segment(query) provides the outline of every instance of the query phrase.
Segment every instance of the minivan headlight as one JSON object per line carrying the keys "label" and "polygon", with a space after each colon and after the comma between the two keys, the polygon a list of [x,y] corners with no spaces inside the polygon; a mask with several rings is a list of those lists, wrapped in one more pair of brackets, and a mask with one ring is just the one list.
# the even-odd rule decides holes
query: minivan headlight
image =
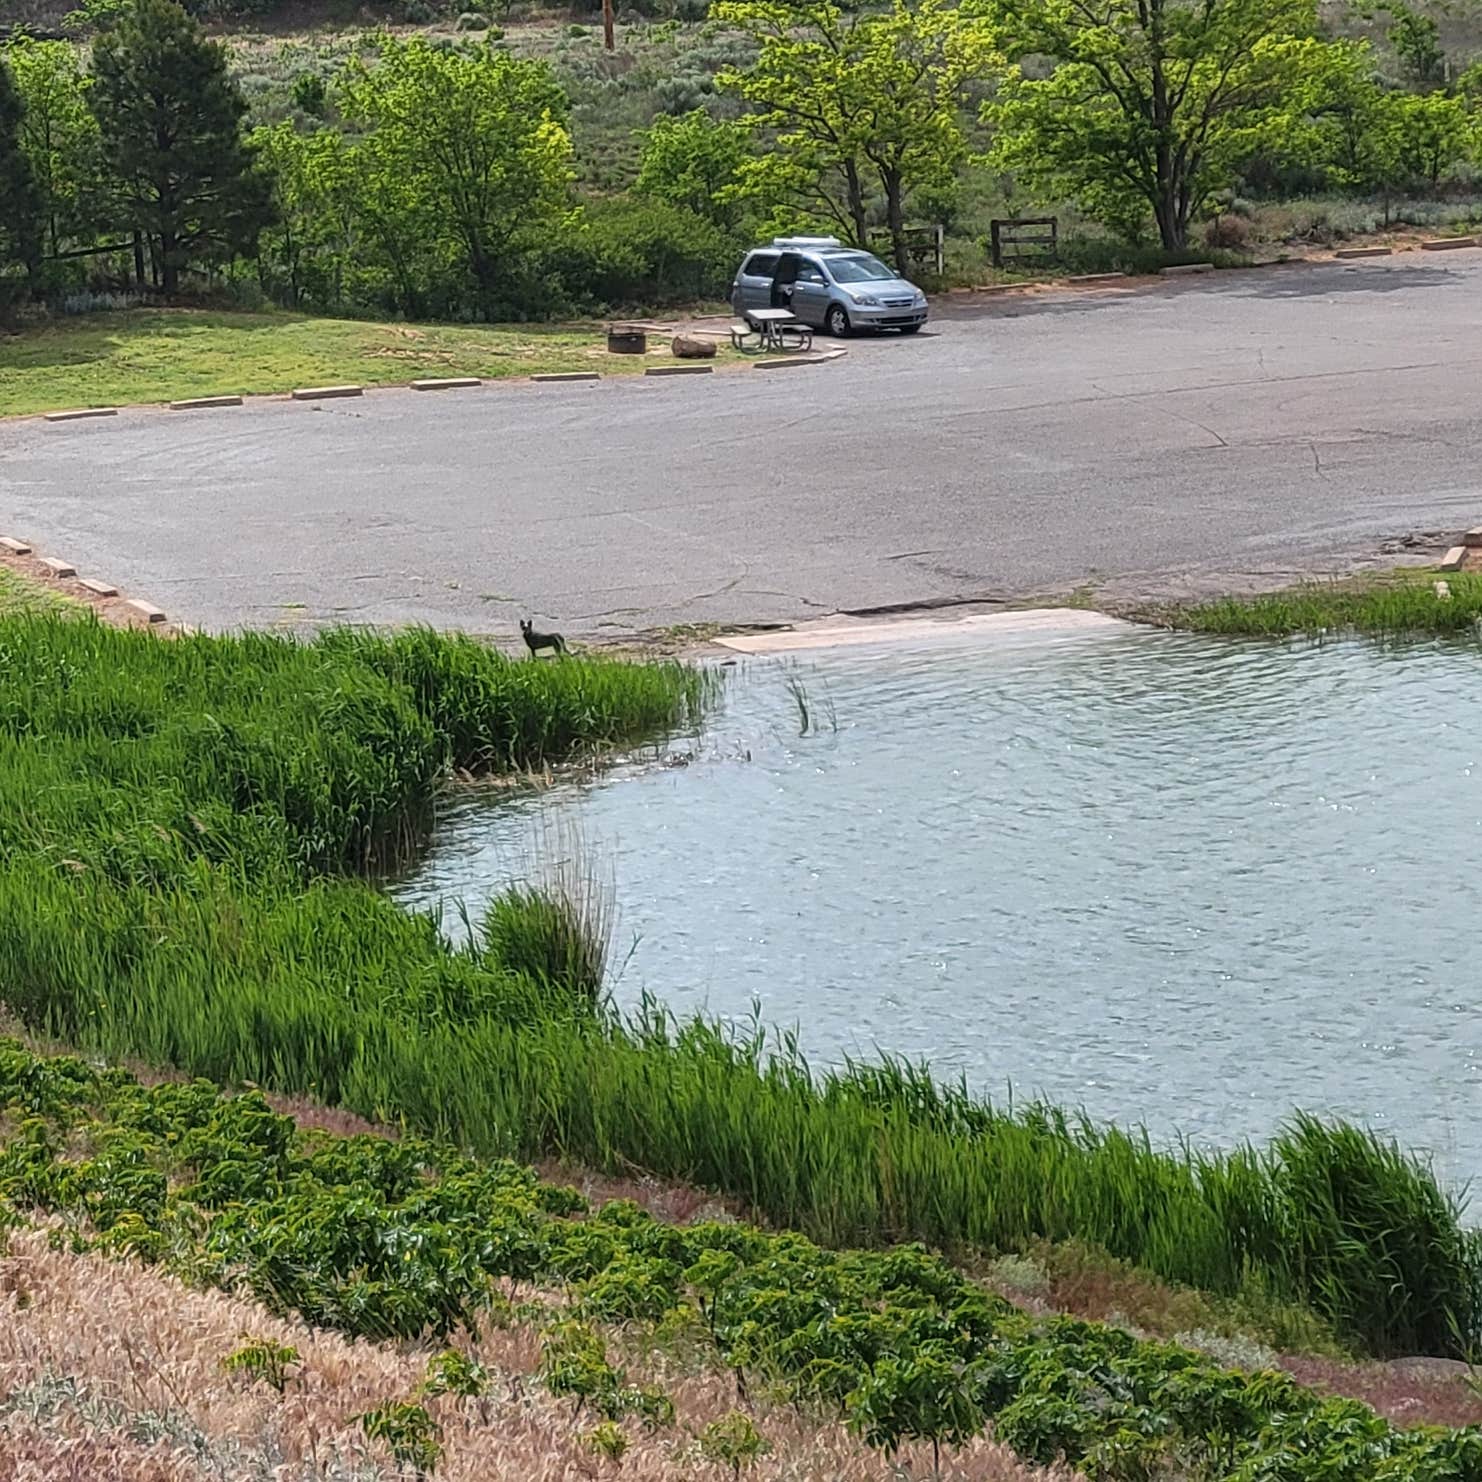
{"label": "minivan headlight", "polygon": [[850,296],[856,303],[865,306],[879,306],[879,299],[872,294],[858,290],[850,290]]}
{"label": "minivan headlight", "polygon": [[914,295],[913,304],[920,307],[926,303],[926,296],[921,290],[917,289]]}

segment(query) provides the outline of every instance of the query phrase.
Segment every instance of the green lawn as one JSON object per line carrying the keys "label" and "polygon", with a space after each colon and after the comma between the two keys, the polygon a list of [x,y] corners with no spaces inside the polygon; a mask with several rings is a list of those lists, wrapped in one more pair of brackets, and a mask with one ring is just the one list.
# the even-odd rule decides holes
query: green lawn
{"label": "green lawn", "polygon": [[63,320],[0,340],[0,417],[70,408],[151,403],[213,395],[281,393],[296,387],[336,383],[397,384],[419,378],[466,375],[495,378],[564,371],[635,372],[657,358],[607,355],[602,326],[477,326],[391,324],[269,313],[171,309],[129,311]]}
{"label": "green lawn", "polygon": [[78,610],[78,604],[61,593],[29,579],[7,566],[0,565],[0,617],[22,614],[53,613]]}

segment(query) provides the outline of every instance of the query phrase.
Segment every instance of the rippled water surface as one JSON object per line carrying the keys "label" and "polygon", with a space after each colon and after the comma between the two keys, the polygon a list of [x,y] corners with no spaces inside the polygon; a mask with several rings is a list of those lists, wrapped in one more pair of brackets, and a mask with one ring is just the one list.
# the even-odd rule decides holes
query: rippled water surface
{"label": "rippled water surface", "polygon": [[[755,999],[768,1022],[798,1026],[804,1049],[827,1061],[889,1047],[992,1094],[1038,1095],[1214,1143],[1267,1134],[1293,1105],[1360,1118],[1436,1155],[1455,1178],[1482,1172],[1482,974],[1476,967],[1482,824],[1482,653],[1472,647],[1281,647],[1108,628],[1052,638],[936,640],[743,661],[702,739],[670,743],[667,754],[694,752],[689,765],[624,767],[598,781],[453,811],[423,867],[396,892],[412,905],[462,900],[476,919],[490,893],[524,870],[554,817],[572,822],[616,881],[620,1001],[650,990],[678,1010],[744,1017]],[[805,687],[811,730],[802,736],[796,683]]]}

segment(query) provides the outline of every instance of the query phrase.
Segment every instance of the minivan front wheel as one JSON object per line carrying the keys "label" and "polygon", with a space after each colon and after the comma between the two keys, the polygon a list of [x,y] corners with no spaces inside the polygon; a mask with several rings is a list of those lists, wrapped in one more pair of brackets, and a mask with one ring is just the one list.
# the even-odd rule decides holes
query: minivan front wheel
{"label": "minivan front wheel", "polygon": [[848,336],[850,332],[850,323],[847,313],[842,305],[834,304],[828,309],[825,322],[825,326],[829,335],[836,338],[843,338]]}

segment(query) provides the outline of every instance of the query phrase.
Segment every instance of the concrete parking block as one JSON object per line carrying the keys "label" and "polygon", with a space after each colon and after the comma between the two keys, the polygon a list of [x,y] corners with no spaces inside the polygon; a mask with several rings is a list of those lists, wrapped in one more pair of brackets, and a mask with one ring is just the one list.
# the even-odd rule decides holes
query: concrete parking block
{"label": "concrete parking block", "polygon": [[798,366],[815,365],[827,363],[827,357],[821,356],[801,356],[760,360],[753,362],[753,368],[766,370],[770,370]]}
{"label": "concrete parking block", "polygon": [[312,388],[301,388],[291,391],[292,400],[301,401],[358,397],[363,395],[364,388],[360,386],[344,385]]}
{"label": "concrete parking block", "polygon": [[113,417],[119,413],[116,407],[106,408],[85,408],[54,412],[45,414],[45,420],[54,423],[62,423],[97,418]]}

